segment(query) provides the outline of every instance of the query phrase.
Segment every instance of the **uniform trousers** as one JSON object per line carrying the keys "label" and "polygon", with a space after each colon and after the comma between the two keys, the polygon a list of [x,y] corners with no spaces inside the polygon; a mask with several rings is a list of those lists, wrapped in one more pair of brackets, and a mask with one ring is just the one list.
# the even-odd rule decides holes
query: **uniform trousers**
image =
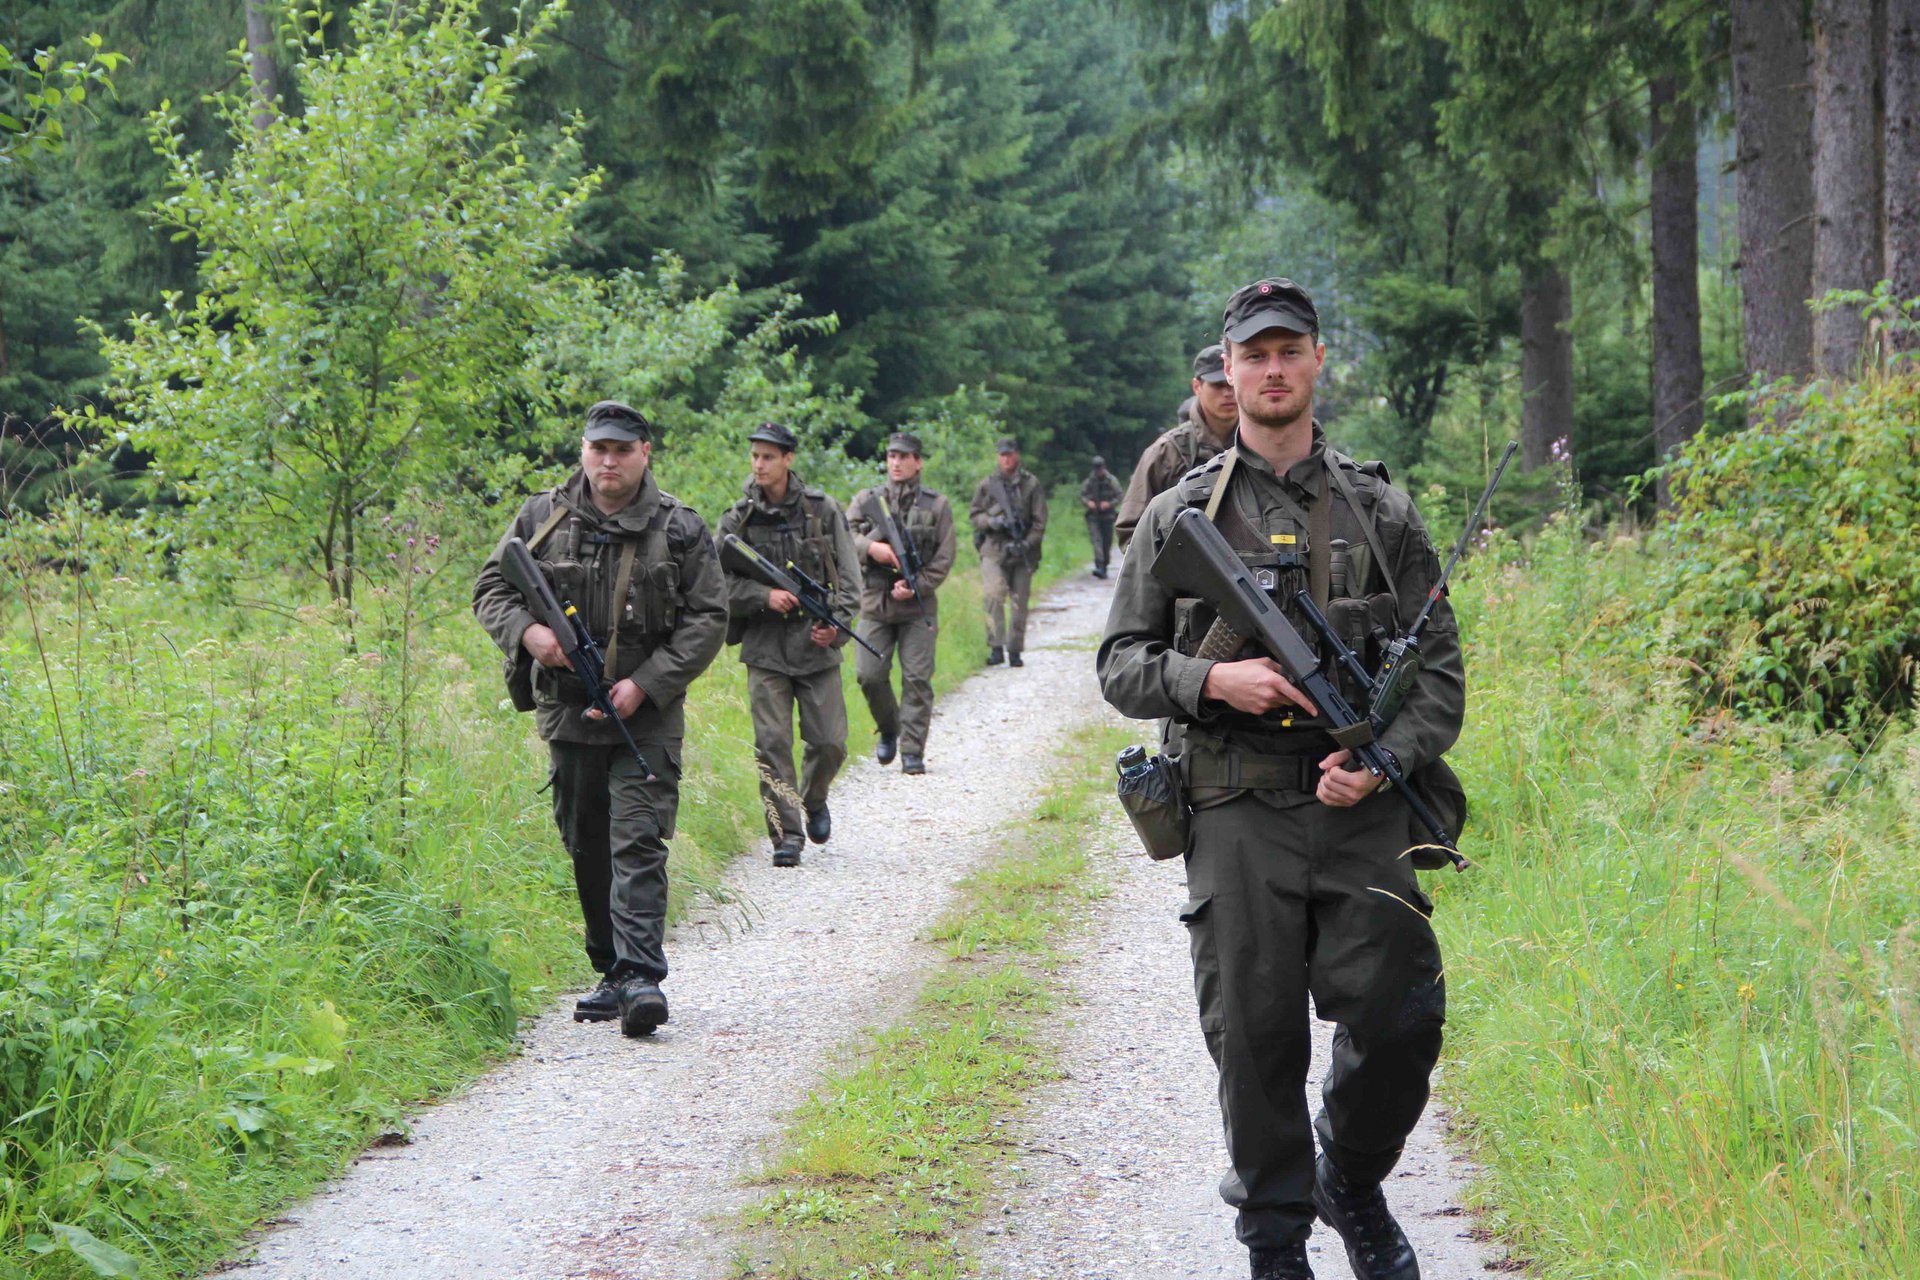
{"label": "uniform trousers", "polygon": [[1007,563],[988,554],[981,559],[981,574],[989,645],[1015,651],[1024,650],[1029,600],[1033,574],[1032,566],[1025,557],[1018,557]]}
{"label": "uniform trousers", "polygon": [[[859,635],[880,654],[876,657],[863,648],[856,651],[856,676],[878,730],[883,735],[898,736],[900,752],[923,756],[933,708],[932,678],[935,670],[937,628],[918,618],[894,624],[863,616],[858,627]],[[901,672],[901,697],[896,699],[891,680],[892,661],[897,650]]]}
{"label": "uniform trousers", "polygon": [[1085,517],[1089,538],[1092,546],[1094,569],[1104,573],[1109,566],[1111,546],[1115,524],[1115,512],[1088,512]]}
{"label": "uniform trousers", "polygon": [[[760,776],[760,792],[771,838],[804,832],[804,812],[816,811],[826,804],[830,785],[846,759],[848,724],[839,664],[799,676],[757,667],[748,667],[748,690]],[[796,778],[793,754],[795,707],[798,711],[800,737],[805,744],[800,771]]]}
{"label": "uniform trousers", "polygon": [[[1445,998],[1439,950],[1429,919],[1433,907],[1419,889],[1407,858],[1409,812],[1398,794],[1376,794],[1347,809],[1328,806],[1299,793],[1239,792],[1195,802],[1187,864],[1189,900],[1181,913],[1190,935],[1201,1027],[1216,1067],[1230,1167],[1220,1186],[1223,1198],[1238,1210],[1237,1236],[1252,1248],[1304,1240],[1311,1230],[1316,1131],[1321,1147],[1350,1180],[1379,1182],[1391,1171],[1429,1096],[1429,1078],[1441,1046]],[[1319,1018],[1337,1024],[1318,1118],[1310,1124],[1305,1090],[1310,1058],[1309,996]]]}
{"label": "uniform trousers", "polygon": [[638,973],[658,983],[668,972],[663,943],[668,897],[667,842],[674,834],[680,777],[681,743],[638,743],[657,777],[646,780],[625,744],[595,745],[552,740],[549,744],[555,821],[572,861],[585,927],[587,955],[596,972],[618,978]]}

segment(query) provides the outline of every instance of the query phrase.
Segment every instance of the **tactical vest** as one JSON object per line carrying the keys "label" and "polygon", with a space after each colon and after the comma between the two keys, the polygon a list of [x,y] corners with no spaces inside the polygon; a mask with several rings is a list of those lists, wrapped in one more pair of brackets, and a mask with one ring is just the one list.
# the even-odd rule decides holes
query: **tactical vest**
{"label": "tactical vest", "polygon": [[[1320,490],[1303,506],[1284,497],[1263,512],[1247,485],[1233,483],[1238,455],[1230,448],[1184,476],[1178,486],[1180,504],[1204,510],[1255,577],[1324,663],[1323,645],[1295,598],[1306,591],[1369,670],[1377,670],[1382,653],[1398,630],[1397,602],[1372,508],[1359,491],[1387,481],[1384,466],[1378,463],[1359,464],[1365,480],[1359,487],[1340,471],[1340,464],[1328,455]],[[1174,648],[1189,657],[1197,652],[1217,616],[1212,606],[1196,597],[1175,600]],[[1233,711],[1223,714],[1224,726],[1262,736],[1318,726],[1322,722],[1288,710],[1257,717]],[[1332,503],[1343,501],[1366,531],[1360,546],[1348,546],[1331,538]],[[1328,669],[1351,699],[1364,696],[1341,671]],[[1237,657],[1254,656],[1244,644]]]}
{"label": "tactical vest", "polygon": [[[679,562],[673,557],[667,530],[678,500],[659,494],[658,506],[642,533],[610,528],[574,509],[555,490],[552,512],[527,543],[559,599],[573,604],[606,656],[606,679],[621,680],[638,668],[676,627],[683,602]],[[537,690],[545,680],[550,696],[584,704],[585,689],[568,671],[541,667],[534,672]]]}
{"label": "tactical vest", "polygon": [[776,565],[783,567],[790,561],[830,588],[838,587],[838,566],[833,547],[827,495],[819,489],[804,487],[799,504],[801,515],[798,524],[787,518],[784,505],[779,516],[772,515],[760,504],[749,502],[738,536]]}

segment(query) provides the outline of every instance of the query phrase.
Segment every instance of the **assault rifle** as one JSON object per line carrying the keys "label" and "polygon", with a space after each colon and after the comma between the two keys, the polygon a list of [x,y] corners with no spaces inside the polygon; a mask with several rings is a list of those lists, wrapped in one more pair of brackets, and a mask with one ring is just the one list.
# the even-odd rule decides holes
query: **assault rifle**
{"label": "assault rifle", "polygon": [[1226,629],[1258,643],[1331,724],[1330,736],[1375,777],[1383,777],[1399,789],[1412,812],[1459,871],[1470,865],[1438,818],[1410,786],[1394,758],[1379,745],[1374,719],[1355,710],[1325,672],[1311,646],[1282,612],[1203,512],[1189,507],[1178,514],[1149,572],[1173,593],[1207,600]]}
{"label": "assault rifle", "polygon": [[500,567],[505,580],[520,593],[539,622],[552,630],[565,652],[572,671],[585,685],[591,706],[600,710],[620,733],[648,782],[657,776],[635,742],[614,705],[604,674],[605,656],[570,601],[559,600],[523,540],[510,537]]}
{"label": "assault rifle", "polygon": [[743,540],[731,533],[721,539],[720,563],[724,569],[794,595],[803,611],[821,625],[845,634],[877,657],[882,656],[832,611],[829,589],[790,560],[784,570]]}
{"label": "assault rifle", "polygon": [[1006,526],[1007,545],[1005,549],[1008,556],[1017,560],[1024,560],[1027,555],[1025,541],[1028,531],[1026,522],[1019,510],[1013,487],[1003,474],[994,476],[994,483],[998,486],[999,502],[1005,513],[1003,519]]}
{"label": "assault rifle", "polygon": [[877,495],[880,511],[880,532],[895,554],[898,573],[907,584],[922,618],[930,629],[934,625],[926,616],[925,603],[918,586],[922,565],[918,550],[906,528],[894,516],[883,491]]}

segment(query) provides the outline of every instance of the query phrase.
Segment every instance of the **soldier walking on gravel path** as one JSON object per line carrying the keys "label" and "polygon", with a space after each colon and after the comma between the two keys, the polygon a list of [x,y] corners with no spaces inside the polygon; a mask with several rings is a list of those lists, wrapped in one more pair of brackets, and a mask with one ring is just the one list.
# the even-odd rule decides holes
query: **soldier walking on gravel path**
{"label": "soldier walking on gravel path", "polygon": [[998,442],[996,469],[977,484],[970,507],[970,520],[980,561],[989,648],[986,664],[1021,667],[1034,567],[1038,565],[1048,511],[1045,492],[1037,476],[1021,467],[1017,441],[1005,437]]}
{"label": "soldier walking on gravel path", "polygon": [[1116,529],[1119,546],[1125,551],[1150,500],[1173,486],[1187,471],[1219,454],[1232,440],[1239,410],[1224,370],[1224,348],[1217,343],[1202,349],[1193,359],[1192,397],[1182,405],[1177,423],[1149,445],[1135,467],[1118,510]]}
{"label": "soldier walking on gravel path", "polygon": [[[903,774],[925,773],[924,754],[932,713],[937,631],[937,590],[950,573],[956,554],[953,513],[946,497],[919,484],[924,455],[917,435],[898,431],[889,438],[886,452],[887,482],[859,492],[848,505],[847,516],[864,573],[859,634],[881,657],[862,649],[856,655],[856,675],[877,727],[876,760],[884,766],[899,755]],[[897,650],[901,672],[901,695],[896,699],[891,678],[892,659]],[[901,563],[902,550],[916,563]]]}
{"label": "soldier walking on gravel path", "polygon": [[1094,561],[1092,573],[1095,578],[1107,577],[1117,506],[1123,492],[1115,477],[1108,471],[1103,457],[1095,456],[1092,460],[1092,469],[1081,485],[1079,495],[1082,502]]}
{"label": "soldier walking on gravel path", "polygon": [[[1186,908],[1201,1027],[1217,1069],[1230,1168],[1221,1185],[1258,1280],[1311,1280],[1305,1244],[1317,1213],[1340,1233],[1360,1280],[1418,1280],[1419,1266],[1380,1189],[1426,1103],[1445,1016],[1441,957],[1410,859],[1410,810],[1399,791],[1379,792],[1373,774],[1353,768],[1308,698],[1257,650],[1216,662],[1197,655],[1213,614],[1204,601],[1175,598],[1149,570],[1177,514],[1200,507],[1292,618],[1306,589],[1344,631],[1409,625],[1440,575],[1438,562],[1413,503],[1373,464],[1359,465],[1330,448],[1313,416],[1313,391],[1326,354],[1311,298],[1290,280],[1264,279],[1235,292],[1225,311],[1226,364],[1241,416],[1235,444],[1151,502],[1117,584],[1098,661],[1105,697],[1127,716],[1167,718],[1166,754],[1180,756],[1188,812]],[[1461,731],[1465,682],[1454,619],[1443,597],[1431,616],[1423,666],[1404,705],[1379,739],[1409,775],[1442,755]],[[1309,995],[1319,1016],[1337,1025],[1320,1115],[1310,1123],[1305,1087],[1310,1058]]]}
{"label": "soldier walking on gravel path", "polygon": [[[729,641],[741,644],[740,659],[746,667],[762,802],[767,812],[775,866],[799,866],[806,839],[825,844],[832,832],[828,790],[847,756],[848,721],[840,678],[845,633],[808,615],[795,593],[729,572]],[[797,439],[785,425],[764,423],[748,436],[752,474],[742,499],[720,519],[719,535],[736,535],[778,568],[794,567],[830,591],[829,606],[836,617],[851,617],[858,608],[860,569],[851,534],[839,505],[823,491],[805,485],[791,469]],[[793,761],[795,706],[805,755],[798,776]]]}
{"label": "soldier walking on gravel path", "polygon": [[[557,488],[529,497],[478,577],[472,598],[475,616],[507,657],[510,689],[517,687],[549,747],[553,813],[572,862],[585,926],[587,956],[602,980],[577,1006],[576,1021],[620,1020],[626,1035],[646,1035],[669,1017],[660,984],[669,973],[663,945],[668,889],[666,864],[677,811],[686,689],[716,656],[724,640],[727,612],[725,583],[707,527],[696,513],[659,489],[649,465],[651,425],[641,413],[619,402],[603,401],[588,409],[578,471]],[[536,617],[500,569],[511,538],[524,541],[560,601],[571,603],[605,656],[604,674],[615,707],[655,775],[647,777],[615,724],[589,705],[586,686],[572,673],[567,644]]]}

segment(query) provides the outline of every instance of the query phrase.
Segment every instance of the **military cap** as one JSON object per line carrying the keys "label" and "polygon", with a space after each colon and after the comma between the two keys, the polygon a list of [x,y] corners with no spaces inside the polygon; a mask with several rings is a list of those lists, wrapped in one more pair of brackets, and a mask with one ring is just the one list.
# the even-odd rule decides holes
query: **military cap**
{"label": "military cap", "polygon": [[604,400],[593,405],[587,410],[584,438],[589,441],[609,440],[630,442],[650,439],[652,426],[648,419],[638,411],[623,403],[612,400]]}
{"label": "military cap", "polygon": [[1265,278],[1236,290],[1227,303],[1224,315],[1223,336],[1226,341],[1243,342],[1263,331],[1276,328],[1318,337],[1320,328],[1317,311],[1309,295],[1295,282],[1282,278]]}
{"label": "military cap", "polygon": [[1106,464],[1104,457],[1096,454],[1092,459],[1092,466],[1096,468],[1104,468]]}
{"label": "military cap", "polygon": [[1217,384],[1227,382],[1227,377],[1224,370],[1224,347],[1217,343],[1201,349],[1195,356],[1193,362],[1193,376],[1205,382]]}
{"label": "military cap", "polygon": [[746,438],[751,442],[762,442],[770,444],[788,452],[793,452],[797,447],[797,438],[791,430],[782,424],[771,422],[763,422]]}
{"label": "military cap", "polygon": [[889,436],[886,447],[886,452],[910,453],[916,456],[923,456],[921,441],[915,434],[903,431],[896,431]]}
{"label": "military cap", "polygon": [[1019,453],[1019,446],[1013,437],[1003,437],[998,441],[997,452],[1001,454],[1015,454]]}

